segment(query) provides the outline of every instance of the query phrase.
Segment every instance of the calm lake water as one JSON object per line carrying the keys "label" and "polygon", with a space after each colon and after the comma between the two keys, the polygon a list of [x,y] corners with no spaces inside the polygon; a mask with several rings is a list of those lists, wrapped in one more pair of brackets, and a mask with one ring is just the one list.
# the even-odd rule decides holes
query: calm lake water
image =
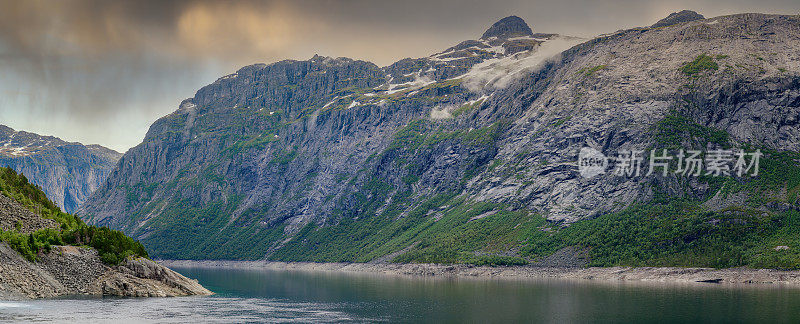
{"label": "calm lake water", "polygon": [[23,301],[0,301],[0,321],[49,322],[157,322],[161,323],[250,322],[404,322],[479,323],[541,322],[564,323],[579,322],[672,323],[747,322],[758,323],[777,322],[800,323],[800,289],[773,287],[733,287],[717,285],[646,285],[642,284],[552,280],[513,280],[414,278],[366,274],[348,274],[325,272],[175,268],[179,272],[198,280],[218,295],[206,297],[130,299],[116,298],[90,298]]}

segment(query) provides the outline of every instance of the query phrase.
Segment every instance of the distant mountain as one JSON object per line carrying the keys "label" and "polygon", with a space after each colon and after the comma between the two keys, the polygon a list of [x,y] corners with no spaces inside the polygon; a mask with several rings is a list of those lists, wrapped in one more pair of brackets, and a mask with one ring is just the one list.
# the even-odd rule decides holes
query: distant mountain
{"label": "distant mountain", "polygon": [[88,145],[66,142],[58,138],[50,136],[44,136],[22,131],[16,131],[9,127],[0,125],[0,167],[8,167],[23,174],[34,184],[40,186],[47,196],[66,212],[73,213],[106,178],[123,154],[98,145]]}
{"label": "distant mountain", "polygon": [[[790,235],[798,230],[800,202],[800,66],[795,55],[800,49],[800,21],[797,16],[742,14],[684,22],[660,28],[634,28],[587,40],[553,34],[534,33],[520,18],[508,17],[493,25],[479,40],[468,40],[428,57],[404,59],[385,67],[352,59],[319,57],[248,66],[203,88],[171,114],[153,123],[143,143],[126,152],[110,178],[79,211],[88,222],[120,229],[142,241],[154,255],[165,258],[257,259],[319,261],[465,262],[479,264],[507,264],[588,259],[592,265],[665,265],[787,267],[800,266],[800,246]],[[650,156],[642,156],[643,171],[638,175],[607,171],[585,177],[578,166],[579,153],[589,148],[617,159],[624,151],[671,150],[763,150],[761,173],[756,177],[680,173],[646,174]]]}

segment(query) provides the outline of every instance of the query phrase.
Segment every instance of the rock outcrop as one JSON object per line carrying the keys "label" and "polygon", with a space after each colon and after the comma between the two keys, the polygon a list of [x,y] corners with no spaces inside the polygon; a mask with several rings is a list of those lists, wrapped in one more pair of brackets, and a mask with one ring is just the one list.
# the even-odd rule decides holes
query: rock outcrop
{"label": "rock outcrop", "polygon": [[97,145],[88,145],[66,142],[58,138],[50,136],[44,136],[22,131],[16,131],[0,124],[0,167],[8,167],[22,173],[33,183],[41,187],[50,200],[54,201],[63,210],[69,213],[74,213],[93,191],[103,183],[122,154],[107,148]]}
{"label": "rock outcrop", "polygon": [[488,39],[492,37],[505,38],[532,36],[533,32],[524,20],[516,16],[510,16],[502,19],[493,24],[481,37],[481,39]]}
{"label": "rock outcrop", "polygon": [[212,293],[203,287],[195,280],[189,279],[159,264],[144,258],[126,260],[125,264],[119,266],[113,271],[109,271],[100,276],[91,286],[90,293],[106,295],[138,297],[157,297],[199,295],[208,295]]}
{"label": "rock outcrop", "polygon": [[70,246],[54,246],[49,253],[41,254],[38,262],[31,262],[23,258],[5,243],[0,242],[0,293],[6,298],[46,298],[77,295],[142,297],[158,297],[200,295],[210,295],[211,293],[196,282],[152,261],[141,258],[128,260],[118,266],[111,267],[103,264],[94,249]]}

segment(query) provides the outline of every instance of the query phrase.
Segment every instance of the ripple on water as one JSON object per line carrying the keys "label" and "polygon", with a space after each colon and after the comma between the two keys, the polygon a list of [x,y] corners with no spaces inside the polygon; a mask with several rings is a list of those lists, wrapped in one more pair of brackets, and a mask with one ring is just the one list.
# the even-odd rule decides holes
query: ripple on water
{"label": "ripple on water", "polygon": [[183,323],[192,322],[215,323],[246,322],[261,322],[266,321],[280,323],[301,322],[346,323],[375,321],[357,317],[331,309],[336,306],[331,304],[294,302],[261,298],[190,297],[175,298],[123,299],[125,298],[35,300],[28,303],[0,302],[0,321],[49,322],[117,322]]}

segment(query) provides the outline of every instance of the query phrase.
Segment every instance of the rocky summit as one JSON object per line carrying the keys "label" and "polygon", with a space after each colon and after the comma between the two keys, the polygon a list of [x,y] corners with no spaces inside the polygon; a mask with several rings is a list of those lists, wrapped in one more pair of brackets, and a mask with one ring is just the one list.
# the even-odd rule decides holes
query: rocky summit
{"label": "rocky summit", "polygon": [[683,10],[679,12],[672,13],[665,18],[660,20],[651,26],[651,27],[655,28],[668,26],[684,22],[706,19],[704,16],[694,11],[688,10]]}
{"label": "rocky summit", "polygon": [[[428,57],[404,59],[385,67],[353,59],[322,57],[247,66],[210,84],[182,102],[176,111],[154,122],[142,143],[128,151],[106,181],[79,212],[88,222],[120,229],[142,241],[154,255],[165,258],[214,259],[263,259],[292,261],[425,262],[489,264],[523,264],[552,257],[586,260],[592,265],[638,264],[767,267],[793,258],[796,249],[777,251],[771,248],[785,240],[797,211],[800,166],[800,19],[796,16],[742,14],[625,30],[587,40],[556,34],[534,34],[520,18],[510,17],[495,23],[479,40],[468,40]],[[647,172],[648,155],[639,173],[604,170],[587,178],[577,163],[584,148],[615,158],[623,152],[665,150],[677,154],[679,150],[760,150],[763,154],[759,176],[742,176],[733,172],[693,174],[675,172],[677,157],[670,172]],[[724,259],[713,257],[722,253],[734,255]]]}
{"label": "rocky summit", "polygon": [[492,37],[505,38],[532,36],[533,32],[526,22],[522,18],[515,16],[510,16],[502,19],[493,24],[481,37],[481,39],[487,39]]}
{"label": "rocky summit", "polygon": [[52,136],[44,136],[22,131],[17,131],[9,127],[0,125],[0,167],[9,167],[25,175],[33,183],[41,187],[50,199],[65,211],[71,213],[75,212],[82,203],[87,200],[90,194],[103,183],[122,154],[110,149],[97,145],[85,145],[78,143],[71,143]]}

